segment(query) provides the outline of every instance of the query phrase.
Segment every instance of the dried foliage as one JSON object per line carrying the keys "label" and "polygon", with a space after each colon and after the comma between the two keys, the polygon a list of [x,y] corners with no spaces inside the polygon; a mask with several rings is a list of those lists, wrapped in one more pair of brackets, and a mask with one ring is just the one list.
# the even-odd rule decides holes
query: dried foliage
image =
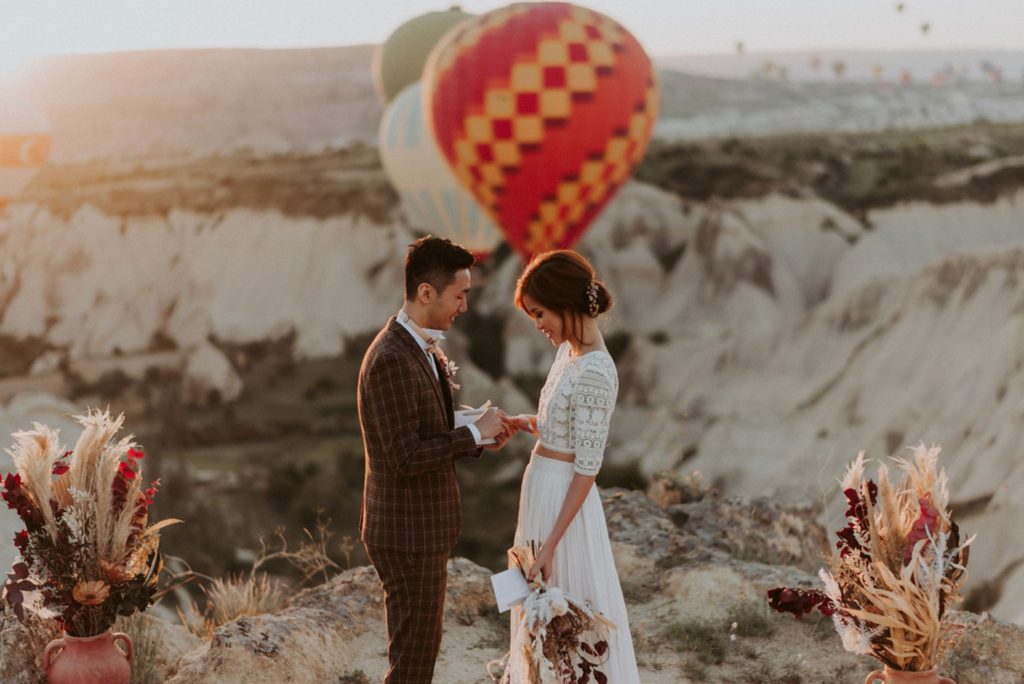
{"label": "dried foliage", "polygon": [[947,610],[959,599],[973,537],[964,541],[948,507],[948,480],[944,470],[938,468],[939,447],[914,447],[912,460],[893,458],[903,475],[901,482],[891,482],[887,466],[879,464],[877,483],[864,478],[865,457],[862,451],[849,467],[841,483],[848,505],[846,527],[838,531],[836,549],[829,558],[829,567],[819,572],[825,591],[779,588],[768,591],[769,603],[774,609],[800,617],[816,608],[833,619],[847,651],[872,656],[894,670],[924,671],[933,669],[959,637],[964,628],[947,619]]}
{"label": "dried foliage", "polygon": [[[557,587],[548,587],[539,573],[529,584],[531,591],[522,605],[523,650],[529,671],[525,684],[584,684],[593,681],[599,684],[607,684],[608,678],[600,669],[608,654],[608,636],[616,626],[598,612],[566,595]],[[537,544],[532,542],[527,546],[513,547],[509,552],[510,562],[527,576],[535,561]],[[510,675],[507,670],[502,681],[507,683]]]}
{"label": "dried foliage", "polygon": [[316,580],[327,580],[332,570],[339,570],[338,565],[326,553],[332,534],[327,523],[318,518],[315,532],[304,530],[305,539],[296,550],[290,550],[282,528],[275,531],[271,545],[261,538],[261,549],[248,572],[211,580],[210,585],[202,589],[206,599],[205,608],[201,611],[193,601],[183,610],[178,611],[180,620],[191,632],[203,638],[209,637],[217,628],[242,616],[252,616],[275,612],[286,603],[285,589],[280,580],[260,569],[275,561],[284,561],[299,571],[302,578],[292,589],[312,584]]}
{"label": "dried foliage", "polygon": [[144,488],[140,462],[144,455],[130,436],[114,441],[123,424],[123,414],[113,419],[108,412],[92,412],[76,418],[84,429],[73,451],[64,451],[57,432],[44,425],[34,424],[32,430],[14,433],[14,446],[8,450],[16,469],[4,479],[2,497],[16,511],[26,527],[13,538],[19,554],[4,588],[4,596],[20,620],[26,620],[26,608],[44,617],[55,618],[63,629],[73,636],[91,636],[107,630],[119,616],[143,610],[152,602],[162,564],[159,552],[159,530],[179,520],[149,524],[148,513],[159,484],[157,480]]}

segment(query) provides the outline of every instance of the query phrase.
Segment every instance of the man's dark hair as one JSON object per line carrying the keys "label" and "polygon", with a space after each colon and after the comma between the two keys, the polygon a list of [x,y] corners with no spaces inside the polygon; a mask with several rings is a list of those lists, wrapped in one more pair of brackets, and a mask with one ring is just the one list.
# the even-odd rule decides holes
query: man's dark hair
{"label": "man's dark hair", "polygon": [[407,301],[414,300],[419,284],[428,283],[440,294],[454,280],[457,272],[472,267],[476,259],[469,251],[447,239],[427,236],[419,239],[410,245],[405,262],[405,296]]}

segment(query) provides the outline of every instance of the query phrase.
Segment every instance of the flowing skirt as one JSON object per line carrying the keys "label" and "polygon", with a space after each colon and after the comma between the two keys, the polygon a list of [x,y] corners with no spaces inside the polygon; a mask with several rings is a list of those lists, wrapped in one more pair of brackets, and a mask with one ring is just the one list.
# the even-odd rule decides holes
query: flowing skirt
{"label": "flowing skirt", "polygon": [[[628,621],[627,611],[613,557],[604,513],[597,487],[593,486],[555,551],[549,586],[557,586],[577,602],[586,603],[617,625],[608,642],[610,655],[598,669],[607,676],[608,684],[639,684],[639,676]],[[515,544],[522,545],[533,539],[542,544],[552,530],[574,474],[573,464],[534,454],[525,471],[520,498]],[[511,610],[511,646],[505,681],[515,684],[526,682],[528,671],[523,649],[524,630],[520,629],[521,609],[515,606]]]}

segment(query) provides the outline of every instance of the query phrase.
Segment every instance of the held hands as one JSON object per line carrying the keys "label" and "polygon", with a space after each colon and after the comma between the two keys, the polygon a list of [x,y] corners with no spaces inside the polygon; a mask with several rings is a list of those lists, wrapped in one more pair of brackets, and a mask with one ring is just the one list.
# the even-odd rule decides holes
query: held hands
{"label": "held hands", "polygon": [[508,426],[513,427],[515,431],[521,431],[526,432],[535,436],[539,436],[537,428],[537,415],[520,414],[515,416],[506,416],[505,422]]}
{"label": "held hands", "polygon": [[483,439],[494,439],[495,443],[482,446],[489,450],[497,450],[502,448],[511,438],[515,434],[515,430],[510,428],[507,422],[507,415],[498,409],[492,408],[486,411],[476,424]]}
{"label": "held hands", "polygon": [[520,414],[512,417],[497,408],[491,408],[486,411],[476,424],[483,439],[494,439],[495,443],[483,447],[492,450],[501,449],[517,432],[523,431],[538,436],[537,425],[537,419],[536,415]]}
{"label": "held hands", "polygon": [[489,408],[484,413],[476,422],[476,426],[479,430],[480,434],[483,439],[497,439],[506,430],[505,413],[496,408]]}

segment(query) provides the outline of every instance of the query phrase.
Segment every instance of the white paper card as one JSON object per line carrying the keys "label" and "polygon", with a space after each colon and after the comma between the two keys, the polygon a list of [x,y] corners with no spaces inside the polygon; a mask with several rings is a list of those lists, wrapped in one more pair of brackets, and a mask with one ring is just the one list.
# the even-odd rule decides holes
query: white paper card
{"label": "white paper card", "polygon": [[[489,400],[479,407],[474,408],[465,406],[461,409],[454,411],[454,425],[455,429],[471,424],[475,424],[491,405]],[[487,439],[483,439],[478,443],[482,445],[493,444],[497,441],[492,438]]]}
{"label": "white paper card", "polygon": [[513,568],[503,572],[492,575],[491,581],[499,611],[504,612],[523,601],[530,593],[529,585],[519,568]]}

